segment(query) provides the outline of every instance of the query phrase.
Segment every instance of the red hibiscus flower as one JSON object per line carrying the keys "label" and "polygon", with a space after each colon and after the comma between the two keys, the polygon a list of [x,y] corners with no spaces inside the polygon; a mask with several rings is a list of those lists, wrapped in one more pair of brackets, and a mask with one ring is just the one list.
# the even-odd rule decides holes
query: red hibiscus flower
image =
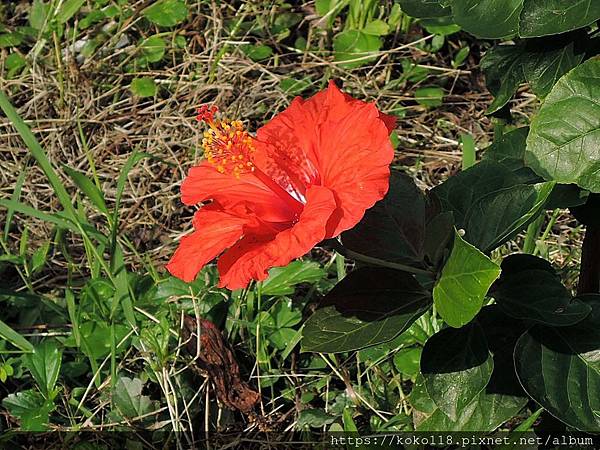
{"label": "red hibiscus flower", "polygon": [[294,259],[304,255],[323,239],[334,237],[358,223],[366,211],[387,194],[389,179],[389,166],[394,155],[389,136],[395,125],[395,119],[378,111],[375,105],[356,100],[343,93],[331,81],[329,87],[307,100],[296,98],[287,109],[258,130],[256,137],[250,136],[239,121],[215,120],[216,108],[201,108],[198,119],[207,123],[210,128],[204,133],[203,146],[206,160],[191,169],[181,188],[183,204],[191,205],[207,202],[196,213],[193,219],[194,232],[182,238],[179,247],[167,266],[171,274],[187,282],[192,281],[204,266],[218,256],[219,286],[234,289],[246,287],[251,280],[265,280],[270,267],[286,265]]}

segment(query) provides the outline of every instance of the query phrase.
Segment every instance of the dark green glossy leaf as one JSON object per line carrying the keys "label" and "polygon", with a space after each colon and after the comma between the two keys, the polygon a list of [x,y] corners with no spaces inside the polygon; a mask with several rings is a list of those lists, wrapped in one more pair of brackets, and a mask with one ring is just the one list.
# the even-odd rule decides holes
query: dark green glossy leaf
{"label": "dark green glossy leaf", "polygon": [[560,278],[546,261],[531,255],[519,254],[506,257],[501,266],[502,275],[496,284],[496,288],[492,294],[498,303],[506,313],[515,318],[529,320],[540,323],[555,326],[568,326],[579,322],[589,315],[591,310],[590,306],[572,297],[561,281]]}
{"label": "dark green glossy leaf", "polygon": [[430,338],[426,343],[421,356],[421,369],[428,394],[440,410],[444,412],[451,420],[456,421],[463,411],[484,389],[490,380],[494,366],[492,357],[488,350],[485,336],[480,326],[475,322],[461,329],[445,328]]}
{"label": "dark green glossy leaf", "polygon": [[537,174],[548,180],[555,180],[560,183],[569,184],[573,183],[592,192],[600,192],[600,104],[597,100],[600,96],[600,58],[593,58],[574,69],[560,79],[547,97],[539,113],[532,120],[530,133],[527,140],[526,162]]}
{"label": "dark green glossy leaf", "polygon": [[439,198],[443,209],[454,214],[456,226],[465,230],[465,240],[487,253],[511,239],[541,212],[553,188],[553,183],[543,183],[536,185],[521,184],[521,177],[503,165],[488,159],[458,174],[432,190]]}
{"label": "dark green glossy leaf", "polygon": [[476,320],[484,332],[488,347],[493,356],[494,366],[494,371],[486,389],[488,393],[504,394],[518,397],[527,398],[527,395],[521,386],[515,372],[513,359],[514,349],[517,341],[523,333],[531,326],[530,322],[517,319],[506,314],[498,304],[492,304],[484,307],[477,316]]}
{"label": "dark green glossy leaf", "polygon": [[519,15],[523,6],[523,0],[453,0],[452,5],[452,10],[456,23],[460,25],[464,30],[481,38],[498,39],[508,37],[517,34],[519,22]]}
{"label": "dark green glossy leaf", "polygon": [[581,223],[587,226],[594,227],[600,227],[600,194],[590,194],[584,203],[571,208],[571,212],[576,219]]}
{"label": "dark green glossy leaf", "polygon": [[562,33],[584,27],[591,24],[600,18],[600,3],[596,0],[525,0],[519,24],[521,37],[532,37],[543,36]]}
{"label": "dark green glossy leaf", "polygon": [[395,172],[391,173],[389,193],[373,207],[367,210],[362,220],[353,228],[342,234],[342,242],[345,248],[357,254],[389,262],[402,263],[419,262],[423,260],[425,229],[425,196],[417,187],[409,176]]}
{"label": "dark green glossy leaf", "polygon": [[582,190],[577,185],[573,184],[565,185],[561,184],[557,184],[549,197],[545,207],[550,210],[557,209],[563,209],[575,207],[583,205],[587,202],[590,194],[589,191]]}
{"label": "dark green glossy leaf", "polygon": [[542,212],[547,200],[555,185],[552,181],[535,185],[517,185],[497,191],[479,199],[474,205],[467,219],[465,239],[480,248],[487,253],[513,238]]}
{"label": "dark green glossy leaf", "polygon": [[519,178],[508,169],[502,165],[492,161],[482,161],[474,166],[451,177],[441,184],[435,187],[432,191],[439,199],[443,210],[453,212],[456,223],[462,228],[466,223],[472,207],[475,202],[486,195],[515,185],[519,183]]}
{"label": "dark green glossy leaf", "polygon": [[450,8],[444,6],[442,0],[400,0],[400,5],[404,13],[416,18],[428,18],[449,16],[451,13]]}
{"label": "dark green glossy leaf", "polygon": [[525,76],[523,70],[523,61],[524,47],[521,45],[499,45],[487,51],[484,57],[481,61],[481,68],[485,76],[487,88],[494,97],[493,101],[487,109],[486,114],[491,114],[501,109],[512,97],[516,92],[520,84],[525,82]]}
{"label": "dark green glossy leaf", "polygon": [[454,234],[454,220],[452,212],[447,211],[434,215],[426,224],[424,249],[426,258],[433,268],[438,268],[441,264],[446,254],[449,252],[448,247],[452,241]]}
{"label": "dark green glossy leaf", "polygon": [[583,321],[571,327],[555,328],[536,326],[527,332],[519,339],[515,351],[515,366],[520,381],[529,395],[553,415],[570,426],[582,431],[600,433],[600,347],[600,295],[586,296],[585,300],[592,308],[592,313]]}
{"label": "dark green glossy leaf", "polygon": [[493,143],[486,148],[482,160],[491,160],[501,164],[514,173],[518,178],[521,183],[528,184],[532,182],[543,181],[529,168],[525,166],[525,161],[526,139],[529,132],[529,127],[521,127],[510,131],[495,139]]}
{"label": "dark green glossy leaf", "polygon": [[438,312],[448,325],[458,328],[471,321],[482,307],[485,296],[489,288],[500,273],[500,268],[485,255],[456,234],[454,240],[452,251],[433,290],[433,297]]}
{"label": "dark green glossy leaf", "polygon": [[323,352],[330,353],[351,351],[389,341],[404,331],[431,306],[431,299],[429,295],[411,275],[392,269],[367,267],[352,272],[334,287],[325,297],[315,312],[304,325],[302,346],[305,351]]}
{"label": "dark green glossy leaf", "polygon": [[[548,39],[528,41],[527,51],[523,60],[523,71],[526,79],[534,93],[540,97],[545,97],[560,78],[582,62],[584,56],[584,52],[576,50],[576,41],[570,39],[566,41],[560,40],[555,43]],[[574,39],[582,40],[586,37],[578,34]]]}

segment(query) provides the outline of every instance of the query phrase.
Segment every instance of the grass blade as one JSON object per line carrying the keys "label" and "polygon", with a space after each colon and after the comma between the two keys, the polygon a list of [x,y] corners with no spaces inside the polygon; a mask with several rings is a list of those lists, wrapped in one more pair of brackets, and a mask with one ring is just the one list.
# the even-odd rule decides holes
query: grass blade
{"label": "grass blade", "polygon": [[105,202],[104,195],[96,185],[86,176],[82,173],[71,168],[63,164],[63,168],[68,175],[72,178],[75,183],[81,190],[98,209],[99,211],[108,216],[109,212]]}
{"label": "grass blade", "polygon": [[[11,196],[11,201],[18,202],[20,197],[22,188],[27,172],[24,168],[20,173],[17,179],[14,190]],[[14,216],[14,209],[8,208],[6,217],[6,221],[4,231],[4,240],[7,241],[13,214]]]}
{"label": "grass blade", "polygon": [[23,140],[31,153],[44,172],[65,211],[75,222],[77,219],[70,197],[44,151],[29,127],[19,115],[4,92],[0,91],[0,107],[3,111]]}
{"label": "grass blade", "polygon": [[2,321],[0,319],[0,337],[1,337],[8,341],[13,345],[25,352],[33,352],[33,345],[28,341],[20,334],[14,330]]}

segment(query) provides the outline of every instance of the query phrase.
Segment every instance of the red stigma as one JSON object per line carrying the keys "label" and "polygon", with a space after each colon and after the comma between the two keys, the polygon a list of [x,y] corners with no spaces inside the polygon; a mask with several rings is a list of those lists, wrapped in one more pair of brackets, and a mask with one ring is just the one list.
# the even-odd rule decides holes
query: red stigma
{"label": "red stigma", "polygon": [[218,110],[217,106],[213,105],[209,106],[210,105],[203,105],[197,109],[197,113],[196,120],[200,122],[212,123],[214,119],[214,115],[216,114]]}

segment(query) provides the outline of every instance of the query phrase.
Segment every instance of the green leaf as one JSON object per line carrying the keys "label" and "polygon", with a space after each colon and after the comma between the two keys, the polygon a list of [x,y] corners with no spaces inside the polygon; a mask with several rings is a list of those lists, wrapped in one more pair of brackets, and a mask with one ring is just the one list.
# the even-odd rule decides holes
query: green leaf
{"label": "green leaf", "polygon": [[137,378],[120,377],[114,388],[112,397],[114,404],[120,415],[126,418],[134,418],[152,412],[152,403],[149,397],[142,395],[143,384],[141,380]]}
{"label": "green leaf", "polygon": [[[416,425],[416,431],[433,431],[437,432],[462,431],[477,432],[492,431],[513,417],[528,403],[526,398],[498,393],[488,393],[484,390],[466,407],[462,411],[455,421],[452,420],[439,409],[433,403],[426,394],[425,389],[421,389],[420,396],[411,397],[411,403],[420,414],[414,416],[419,418]],[[433,411],[422,413],[423,406],[428,404],[429,399],[429,406],[433,405]]]}
{"label": "green leaf", "polygon": [[525,161],[526,141],[529,131],[529,127],[521,127],[508,132],[495,139],[493,143],[486,148],[481,160],[490,160],[501,164],[515,174],[518,178],[520,182],[527,184],[538,181],[542,181],[531,169],[525,166]]}
{"label": "green leaf", "polygon": [[21,33],[14,32],[12,33],[6,33],[0,34],[0,48],[16,47],[20,45],[23,41],[24,37]]}
{"label": "green leaf", "polygon": [[523,37],[536,37],[562,33],[584,27],[590,25],[600,18],[600,3],[595,0],[525,0],[520,19],[520,35]]}
{"label": "green leaf", "polygon": [[426,31],[432,34],[443,36],[448,36],[456,33],[461,30],[461,27],[455,23],[452,16],[445,16],[447,17],[442,17],[423,19],[420,20],[420,23]]}
{"label": "green leaf", "polygon": [[0,337],[1,337],[11,343],[11,344],[25,352],[33,352],[34,348],[33,345],[20,334],[7,325],[7,324],[0,320]]}
{"label": "green leaf", "polygon": [[585,299],[592,308],[592,313],[583,321],[571,327],[555,328],[536,326],[524,334],[517,343],[514,357],[517,374],[522,385],[531,397],[553,415],[570,426],[582,431],[594,433],[600,432],[600,351],[600,295],[588,295]]}
{"label": "green leaf", "polygon": [[62,228],[70,230],[78,234],[79,231],[75,224],[65,219],[64,217],[57,214],[51,214],[40,211],[37,209],[17,201],[11,200],[0,199],[0,206],[16,212],[20,212],[28,215],[56,225]]}
{"label": "green leaf", "polygon": [[327,294],[314,313],[304,325],[302,346],[304,351],[332,353],[350,351],[374,345],[391,340],[405,330],[432,305],[428,294],[410,274],[386,268],[363,268],[352,272],[340,282]]}
{"label": "green leaf", "polygon": [[302,283],[314,283],[324,277],[325,271],[320,267],[318,263],[311,261],[293,261],[285,267],[278,267],[272,268],[269,272],[269,277],[263,283],[261,292],[265,295],[282,295],[293,294],[295,285]]}
{"label": "green leaf", "polygon": [[487,51],[480,64],[486,80],[486,86],[495,98],[486,111],[486,114],[491,114],[501,109],[512,97],[516,92],[520,84],[525,82],[525,76],[523,70],[523,61],[524,47],[521,45],[499,45]]}
{"label": "green leaf", "polygon": [[582,190],[578,186],[573,184],[568,185],[556,184],[544,208],[550,210],[571,208],[583,205],[587,202],[590,194],[589,191]]}
{"label": "green leaf", "polygon": [[429,107],[437,107],[443,105],[444,90],[439,87],[425,87],[416,89],[414,93],[414,97],[417,103],[424,106]]}
{"label": "green leaf", "polygon": [[394,365],[399,372],[409,377],[414,378],[420,373],[420,362],[422,349],[418,347],[411,347],[409,348],[403,348],[396,352],[393,359]]}
{"label": "green leaf", "polygon": [[32,256],[31,263],[31,269],[32,273],[35,273],[41,269],[46,263],[48,254],[50,247],[50,242],[45,242],[37,249]]}
{"label": "green leaf", "polygon": [[246,56],[254,61],[259,61],[264,60],[272,56],[273,52],[272,48],[266,45],[262,44],[247,44],[239,47]]}
{"label": "green leaf", "polygon": [[496,284],[496,288],[492,294],[496,301],[508,315],[520,319],[524,319],[552,326],[568,326],[579,322],[589,315],[591,309],[589,305],[572,297],[552,267],[544,260],[531,255],[521,254],[507,256],[502,263],[502,275]]}
{"label": "green leaf", "polygon": [[165,41],[162,37],[158,36],[151,36],[140,43],[139,49],[141,53],[141,57],[139,59],[141,63],[152,63],[160,61],[163,57],[165,52],[166,45]]}
{"label": "green leaf", "polygon": [[528,42],[527,51],[523,59],[523,69],[524,75],[532,90],[538,97],[545,97],[560,78],[581,63],[584,57],[584,53],[576,48],[576,40],[584,41],[585,36],[578,33],[573,38],[566,41],[562,38],[554,42],[550,39],[533,40]]}
{"label": "green leaf", "polygon": [[157,86],[155,82],[152,78],[143,77],[141,78],[135,78],[131,83],[130,88],[133,94],[143,98],[146,97],[152,97],[156,95],[157,91]]}
{"label": "green leaf", "polygon": [[36,432],[48,430],[49,415],[54,409],[54,402],[44,398],[39,392],[32,390],[27,390],[11,394],[2,400],[2,404],[8,411],[12,415],[20,419],[20,424],[22,431]]}
{"label": "green leaf", "polygon": [[451,14],[450,8],[443,6],[443,1],[439,0],[400,0],[401,10],[410,16],[417,18],[443,17]]}
{"label": "green leaf", "polygon": [[399,3],[394,3],[391,9],[387,19],[387,23],[390,28],[396,28],[400,23],[403,17],[403,12]]}
{"label": "green leaf", "polygon": [[362,30],[363,33],[372,35],[377,36],[383,36],[389,34],[389,28],[388,24],[383,21],[384,20],[376,19],[366,24],[366,25]]}
{"label": "green leaf", "polygon": [[441,275],[433,290],[433,298],[438,312],[448,325],[457,328],[462,326],[471,321],[482,307],[485,296],[489,288],[500,273],[500,268],[487,257],[473,246],[463,240],[460,235],[456,232],[452,251],[449,258],[442,270]]}
{"label": "green leaf", "polygon": [[348,69],[356,68],[364,65],[376,59],[378,50],[381,48],[381,41],[379,37],[364,33],[358,30],[348,30],[337,34],[333,40],[334,60],[338,62],[342,62],[341,67]]}
{"label": "green leaf", "polygon": [[527,140],[526,163],[539,175],[548,180],[555,180],[560,183],[568,184],[572,183],[596,193],[600,193],[600,117],[600,104],[598,100],[600,93],[600,58],[592,58],[574,69],[559,80],[547,97],[538,114],[532,119],[530,132]]}
{"label": "green leaf", "polygon": [[415,184],[412,178],[397,171],[393,171],[390,178],[389,190],[386,196],[371,208],[367,210],[362,220],[353,228],[343,233],[341,238],[344,247],[357,255],[349,255],[360,260],[361,255],[379,260],[398,263],[422,262],[424,255],[425,227],[425,196]]}
{"label": "green leaf", "polygon": [[[80,323],[79,333],[80,337],[82,351],[91,359],[98,360],[105,357],[111,353],[111,330],[109,325],[104,322],[99,321],[89,321]],[[115,339],[117,343],[117,355],[127,349],[128,344],[127,340],[123,340],[131,329],[123,325],[117,324],[115,327]],[[75,337],[73,336],[65,342],[65,345],[76,346]]]}
{"label": "green leaf", "polygon": [[494,192],[483,197],[474,204],[467,218],[465,239],[486,253],[491,251],[514,237],[521,231],[541,213],[555,185],[553,181],[534,185],[517,185]]}
{"label": "green leaf", "polygon": [[457,227],[465,230],[465,240],[487,253],[511,239],[541,212],[554,186],[554,183],[542,183],[535,185],[520,184],[520,176],[503,165],[488,159],[460,173],[434,188],[433,192],[440,200],[443,210],[453,212]]}
{"label": "green leaf", "polygon": [[29,13],[29,23],[31,27],[37,30],[42,30],[46,21],[48,15],[49,7],[44,1],[40,0],[34,0]]}
{"label": "green leaf", "polygon": [[159,0],[151,5],[142,12],[142,15],[156,25],[164,27],[172,27],[184,21],[188,15],[188,9],[184,0]]}
{"label": "green leaf", "polygon": [[311,427],[319,428],[334,422],[335,417],[328,414],[322,409],[314,409],[305,409],[300,412],[297,422],[297,426],[299,429],[303,429]]}
{"label": "green leaf", "polygon": [[480,38],[499,39],[508,37],[517,34],[519,23],[519,15],[523,6],[523,0],[452,0],[452,11],[454,15],[454,20],[466,31]]}
{"label": "green leaf", "polygon": [[494,142],[486,148],[483,157],[484,160],[491,160],[500,163],[510,170],[515,172],[523,168],[524,164],[524,158],[526,139],[529,132],[529,127],[523,127],[514,129],[494,140]]}
{"label": "green leaf", "polygon": [[14,52],[16,53],[12,53],[6,58],[5,65],[8,70],[12,72],[15,72],[22,68],[26,66],[27,62],[25,58],[18,53]]}
{"label": "green leaf", "polygon": [[492,357],[488,349],[485,337],[481,328],[476,322],[460,329],[446,328],[432,336],[425,344],[421,358],[421,369],[428,394],[437,406],[441,410],[453,421],[457,420],[464,410],[486,387],[491,377],[494,366]]}
{"label": "green leaf", "polygon": [[54,341],[47,340],[35,347],[33,353],[26,354],[23,358],[25,366],[28,368],[45,398],[50,398],[50,394],[54,389],[59,375],[62,358],[62,353],[58,348]]}
{"label": "green leaf", "polygon": [[76,14],[86,1],[84,0],[65,0],[62,4],[55,17],[58,22],[64,24]]}
{"label": "green leaf", "polygon": [[100,190],[86,175],[63,164],[64,171],[70,176],[77,186],[90,200],[98,209],[101,212],[108,216],[109,212],[105,202],[104,195]]}
{"label": "green leaf", "polygon": [[291,95],[298,95],[303,92],[310,87],[312,83],[310,78],[306,77],[301,79],[287,78],[282,79],[279,84],[280,88],[282,91]]}

